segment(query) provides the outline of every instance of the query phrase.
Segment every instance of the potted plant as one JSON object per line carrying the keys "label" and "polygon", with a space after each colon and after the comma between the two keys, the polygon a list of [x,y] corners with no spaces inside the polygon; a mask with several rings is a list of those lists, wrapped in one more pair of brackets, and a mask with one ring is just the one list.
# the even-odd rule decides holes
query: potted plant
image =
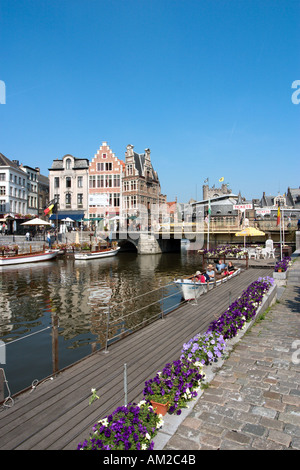
{"label": "potted plant", "polygon": [[181,414],[181,408],[186,407],[186,403],[195,397],[200,386],[201,381],[203,377],[199,372],[199,368],[191,364],[187,359],[183,357],[176,361],[166,364],[163,370],[157,373],[155,377],[145,382],[144,397],[148,403],[154,402],[153,407],[157,406],[158,403],[163,404],[168,404],[168,409],[169,413]]}
{"label": "potted plant", "polygon": [[289,257],[285,257],[281,260],[276,263],[274,269],[273,277],[276,279],[286,279],[286,272],[288,268],[291,264],[291,258],[288,256]]}

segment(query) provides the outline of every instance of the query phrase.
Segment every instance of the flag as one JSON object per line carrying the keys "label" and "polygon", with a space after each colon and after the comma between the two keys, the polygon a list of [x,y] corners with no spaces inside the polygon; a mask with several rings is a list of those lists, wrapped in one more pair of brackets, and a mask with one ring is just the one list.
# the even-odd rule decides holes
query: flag
{"label": "flag", "polygon": [[51,214],[56,212],[57,204],[54,200],[53,200],[49,202],[47,207],[46,208],[45,210],[44,208],[44,214],[50,216]]}
{"label": "flag", "polygon": [[49,205],[44,211],[45,216],[46,215],[50,215],[52,214],[52,210],[54,206],[54,204]]}
{"label": "flag", "polygon": [[209,199],[208,211],[208,215],[212,214],[211,213],[211,206],[210,201]]}
{"label": "flag", "polygon": [[280,219],[281,217],[280,210],[280,206],[278,206],[277,217],[277,227],[280,223]]}
{"label": "flag", "polygon": [[208,178],[207,177],[204,181],[204,183],[207,183],[208,182]]}
{"label": "flag", "polygon": [[224,181],[224,177],[222,177],[219,179],[219,183],[220,182]]}

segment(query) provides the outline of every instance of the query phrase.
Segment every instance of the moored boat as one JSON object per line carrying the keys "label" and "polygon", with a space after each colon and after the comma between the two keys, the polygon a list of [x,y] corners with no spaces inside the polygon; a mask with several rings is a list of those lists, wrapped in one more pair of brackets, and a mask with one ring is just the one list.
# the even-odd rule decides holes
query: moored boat
{"label": "moored boat", "polygon": [[28,263],[34,263],[38,262],[47,261],[55,258],[58,254],[58,252],[54,250],[44,250],[46,251],[22,254],[8,255],[0,256],[0,267],[12,265],[18,265]]}
{"label": "moored boat", "polygon": [[120,247],[116,247],[118,248],[108,248],[96,251],[92,251],[80,252],[76,253],[76,251],[74,255],[75,260],[89,260],[103,258],[109,257],[117,255],[117,254],[120,249]]}
{"label": "moored boat", "polygon": [[228,275],[216,277],[216,280],[212,280],[208,282],[204,282],[196,281],[191,278],[179,279],[174,280],[175,284],[181,292],[184,300],[192,300],[197,298],[208,291],[218,286],[234,277],[240,273],[240,267],[232,272]]}

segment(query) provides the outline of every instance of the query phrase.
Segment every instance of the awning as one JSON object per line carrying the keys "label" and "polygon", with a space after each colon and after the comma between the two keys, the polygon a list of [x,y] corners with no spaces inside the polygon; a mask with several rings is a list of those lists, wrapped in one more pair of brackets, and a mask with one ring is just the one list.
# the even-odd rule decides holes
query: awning
{"label": "awning", "polygon": [[102,217],[94,217],[92,218],[85,218],[82,220],[87,221],[101,221],[105,219]]}
{"label": "awning", "polygon": [[66,212],[58,212],[57,214],[53,214],[48,218],[51,220],[55,221],[56,219],[60,220],[64,219],[68,217],[72,219],[74,220],[72,221],[79,221],[83,220],[84,216],[84,213],[75,211],[74,212],[70,211]]}

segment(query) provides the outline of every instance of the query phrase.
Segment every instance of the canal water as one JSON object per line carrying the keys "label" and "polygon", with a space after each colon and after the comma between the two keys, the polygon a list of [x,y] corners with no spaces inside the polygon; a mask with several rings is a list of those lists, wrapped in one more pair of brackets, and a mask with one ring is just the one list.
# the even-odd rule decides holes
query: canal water
{"label": "canal water", "polygon": [[[0,301],[0,360],[0,368],[4,369],[11,394],[14,394],[52,374],[54,362],[61,369],[66,367],[90,354],[92,350],[109,347],[110,342],[120,339],[126,331],[133,331],[149,322],[160,318],[178,306],[182,300],[179,292],[172,282],[174,278],[192,274],[201,268],[201,259],[197,252],[182,248],[181,253],[171,253],[151,255],[138,255],[134,253],[120,253],[115,257],[84,262],[65,257],[52,261],[15,267],[2,268],[0,275],[1,292]],[[58,321],[58,340],[53,348],[53,324]]]}

